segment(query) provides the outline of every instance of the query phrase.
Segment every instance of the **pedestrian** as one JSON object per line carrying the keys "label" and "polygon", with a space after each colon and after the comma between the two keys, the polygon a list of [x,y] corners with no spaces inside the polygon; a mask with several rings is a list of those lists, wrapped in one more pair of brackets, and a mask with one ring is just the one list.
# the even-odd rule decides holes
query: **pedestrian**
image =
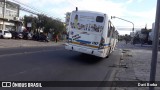
{"label": "pedestrian", "polygon": [[58,41],[58,33],[55,38],[56,44]]}
{"label": "pedestrian", "polygon": [[124,39],[126,44],[128,43],[128,42],[126,35]]}
{"label": "pedestrian", "polygon": [[128,44],[128,40],[126,38],[125,42],[126,40],[126,44]]}

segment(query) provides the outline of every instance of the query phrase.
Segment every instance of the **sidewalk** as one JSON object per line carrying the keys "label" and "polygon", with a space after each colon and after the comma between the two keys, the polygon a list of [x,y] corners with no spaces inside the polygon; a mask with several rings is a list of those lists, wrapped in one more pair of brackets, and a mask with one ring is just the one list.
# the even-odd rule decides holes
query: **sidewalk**
{"label": "sidewalk", "polygon": [[61,45],[65,43],[65,41],[61,41],[57,42],[57,43],[52,41],[48,42],[42,42],[30,40],[21,40],[7,39],[0,39],[0,48],[6,48],[21,47],[41,47],[50,46],[54,46]]}
{"label": "sidewalk", "polygon": [[[150,67],[152,55],[152,52],[151,47],[148,47],[144,48],[143,46],[143,48],[131,45],[132,44],[127,44],[127,45],[122,42],[120,42],[118,47],[121,48],[121,46],[124,46],[122,50],[123,53],[121,54],[123,55],[120,60],[117,71],[114,77],[114,81],[149,81],[150,75]],[[148,87],[114,87],[110,90],[148,90]],[[156,77],[156,81],[160,81],[160,53],[159,51],[157,62],[157,68]],[[155,90],[160,90],[160,87],[156,87]],[[126,47],[128,48],[126,50],[125,47]],[[148,49],[149,48],[151,49]]]}

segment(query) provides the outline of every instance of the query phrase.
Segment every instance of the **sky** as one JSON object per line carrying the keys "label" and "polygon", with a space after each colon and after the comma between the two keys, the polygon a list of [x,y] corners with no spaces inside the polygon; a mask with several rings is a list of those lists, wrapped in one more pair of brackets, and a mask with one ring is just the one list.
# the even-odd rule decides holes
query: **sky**
{"label": "sky", "polygon": [[[155,0],[14,0],[12,1],[16,1],[21,2],[21,3],[34,8],[38,10],[38,11],[42,11],[52,17],[62,19],[60,20],[65,21],[65,14],[66,12],[70,12],[76,9],[77,6],[78,8],[78,10],[85,10],[96,11],[108,14],[109,18],[112,16],[114,16],[128,20],[134,23],[135,29],[136,30],[143,28],[146,26],[148,27],[146,28],[150,28],[152,27],[152,23],[155,21],[156,5],[157,1]],[[115,18],[110,20],[112,21],[112,22],[117,29],[120,34],[129,34],[131,31],[133,26],[132,24],[122,20]],[[27,13],[22,11],[20,12],[20,16],[27,15],[31,15]],[[119,28],[132,28],[130,29],[126,29],[124,30]]]}

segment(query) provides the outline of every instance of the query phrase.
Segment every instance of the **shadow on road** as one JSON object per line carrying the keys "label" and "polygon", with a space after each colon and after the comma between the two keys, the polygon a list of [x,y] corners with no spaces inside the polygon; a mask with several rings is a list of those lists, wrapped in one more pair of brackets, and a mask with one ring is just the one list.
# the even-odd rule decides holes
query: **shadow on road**
{"label": "shadow on road", "polygon": [[78,62],[88,64],[96,64],[102,61],[104,59],[102,58],[91,55],[80,53],[82,54],[79,54],[75,56],[74,56],[70,59],[75,62]]}

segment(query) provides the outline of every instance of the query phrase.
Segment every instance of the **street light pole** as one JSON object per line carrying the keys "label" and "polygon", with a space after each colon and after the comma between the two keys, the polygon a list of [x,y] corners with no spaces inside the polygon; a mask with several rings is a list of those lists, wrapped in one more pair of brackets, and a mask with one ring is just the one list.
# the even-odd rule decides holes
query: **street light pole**
{"label": "street light pole", "polygon": [[[132,24],[133,26],[132,30],[134,36],[134,33],[134,23],[125,19],[120,18],[115,16],[111,16],[111,20],[113,18],[115,18],[128,22]],[[133,43],[134,37],[133,35],[132,40],[132,44],[135,44]]]}
{"label": "street light pole", "polygon": [[111,16],[111,20],[113,18],[117,18],[124,21],[131,23],[133,25],[132,32],[134,32],[134,23],[130,21],[120,18],[115,16]]}

